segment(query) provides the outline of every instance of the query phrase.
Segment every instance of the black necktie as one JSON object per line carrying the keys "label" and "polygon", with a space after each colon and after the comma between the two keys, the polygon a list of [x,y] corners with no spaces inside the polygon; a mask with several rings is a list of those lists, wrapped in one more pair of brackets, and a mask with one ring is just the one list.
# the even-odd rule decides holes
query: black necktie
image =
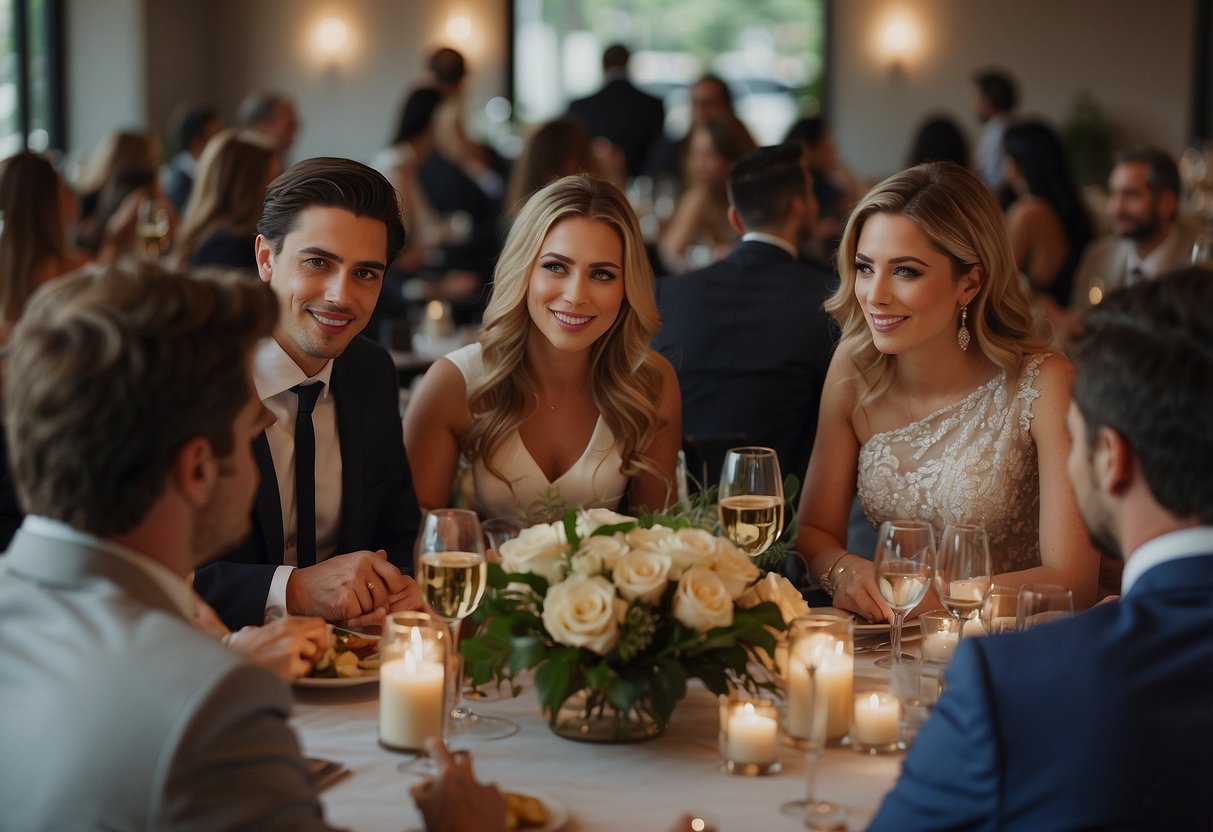
{"label": "black necktie", "polygon": [[298,412],[295,425],[295,492],[296,514],[296,553],[297,567],[307,567],[316,563],[315,483],[315,443],[312,416],[315,405],[324,385],[319,383],[291,387],[298,397]]}

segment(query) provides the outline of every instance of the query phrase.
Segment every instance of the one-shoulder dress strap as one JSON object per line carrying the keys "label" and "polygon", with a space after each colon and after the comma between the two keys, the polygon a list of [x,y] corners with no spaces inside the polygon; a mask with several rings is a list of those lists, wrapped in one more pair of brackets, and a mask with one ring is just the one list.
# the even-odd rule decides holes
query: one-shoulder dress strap
{"label": "one-shoulder dress strap", "polygon": [[1035,386],[1040,373],[1040,367],[1046,359],[1055,354],[1051,352],[1040,352],[1034,354],[1027,359],[1020,377],[1017,394],[1017,398],[1022,402],[1019,422],[1021,430],[1025,431],[1029,430],[1033,415],[1033,406],[1041,391]]}

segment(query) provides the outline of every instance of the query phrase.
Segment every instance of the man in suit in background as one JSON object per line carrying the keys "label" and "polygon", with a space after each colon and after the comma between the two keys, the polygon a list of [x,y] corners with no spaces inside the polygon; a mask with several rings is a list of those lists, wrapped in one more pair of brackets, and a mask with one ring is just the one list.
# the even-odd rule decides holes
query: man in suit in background
{"label": "man in suit in background", "polygon": [[1213,274],[1191,269],[1112,294],[1087,314],[1071,348],[1077,375],[1067,422],[1072,438],[1068,469],[1087,528],[1098,548],[1125,558],[1123,596],[1072,618],[1016,634],[964,640],[947,673],[947,689],[905,760],[901,778],[881,808],[870,830],[963,829],[1207,829],[1213,810],[1207,775],[1213,770],[1213,477],[1213,436],[1205,416],[1213,404]]}
{"label": "man in suit in background", "polygon": [[729,220],[743,240],[725,259],[701,270],[659,280],[656,285],[662,323],[653,346],[670,360],[678,375],[683,398],[684,434],[694,437],[741,433],[748,442],[775,448],[784,473],[804,477],[815,434],[821,390],[835,339],[835,328],[821,306],[834,287],[835,278],[796,260],[799,245],[811,232],[816,213],[811,181],[803,165],[799,145],[755,149],[738,161],[729,176]]}
{"label": "man in suit in background", "polygon": [[604,51],[602,62],[605,84],[599,91],[588,97],[573,101],[569,107],[569,114],[581,120],[595,138],[604,137],[621,149],[626,159],[628,176],[637,176],[644,172],[646,163],[662,135],[665,117],[664,106],[661,100],[638,89],[629,80],[627,67],[630,57],[629,50],[621,44],[613,44]]}
{"label": "man in suit in background", "polygon": [[1121,153],[1109,178],[1109,196],[1108,207],[1113,233],[1094,242],[1088,247],[1076,271],[1072,299],[1076,307],[1083,308],[1100,301],[1107,293],[1190,264],[1195,235],[1179,218],[1181,181],[1177,165],[1170,155],[1156,148],[1142,148]]}
{"label": "man in suit in background", "polygon": [[405,240],[396,193],[380,173],[349,159],[319,158],[299,162],[269,185],[255,249],[260,275],[279,298],[281,315],[273,334],[258,345],[253,366],[258,396],[277,421],[257,439],[254,449],[261,476],[249,540],[195,574],[195,588],[232,630],[284,614],[317,616],[353,625],[378,623],[387,611],[421,606],[418,586],[405,575],[420,516],[402,443],[397,375],[388,353],[359,334],[375,308],[387,264],[392,262]]}
{"label": "man in suit in background", "polygon": [[164,193],[179,214],[183,214],[192,191],[197,163],[205,146],[223,127],[216,108],[211,105],[184,110],[177,118],[176,127],[178,151],[165,166],[164,183]]}

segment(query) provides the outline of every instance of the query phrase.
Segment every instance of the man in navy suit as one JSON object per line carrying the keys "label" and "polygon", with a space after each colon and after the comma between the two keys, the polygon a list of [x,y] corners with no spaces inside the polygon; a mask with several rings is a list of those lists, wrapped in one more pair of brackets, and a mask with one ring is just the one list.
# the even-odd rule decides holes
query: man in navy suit
{"label": "man in navy suit", "polygon": [[602,89],[588,97],[570,103],[569,113],[584,122],[593,137],[605,137],[622,150],[626,158],[628,176],[636,176],[644,172],[647,160],[662,135],[664,124],[664,106],[661,100],[638,89],[628,80],[627,69],[630,54],[626,47],[616,43],[605,50],[603,57],[603,70],[606,82]]}
{"label": "man in navy suit", "polygon": [[729,221],[743,236],[740,245],[724,259],[701,270],[659,280],[656,285],[662,323],[653,346],[670,360],[678,374],[683,400],[683,433],[694,438],[739,433],[749,442],[775,448],[783,472],[804,476],[815,435],[821,391],[835,339],[835,328],[821,306],[836,285],[833,277],[796,260],[799,243],[808,236],[816,215],[816,204],[798,146],[760,148],[739,159],[729,176]]}
{"label": "man in navy suit", "polygon": [[1213,815],[1213,607],[1213,439],[1208,420],[1213,398],[1213,274],[1191,269],[1111,295],[1089,312],[1071,350],[1077,373],[1067,422],[1073,440],[1067,468],[1092,539],[1102,550],[1125,558],[1122,597],[1069,619],[1017,634],[963,641],[946,676],[947,688],[904,763],[901,777],[869,829],[905,831],[919,829],[1208,829]]}
{"label": "man in navy suit", "polygon": [[[353,625],[377,623],[388,610],[420,607],[420,591],[405,574],[420,515],[403,449],[396,371],[386,351],[358,336],[375,308],[385,271],[405,242],[396,193],[381,173],[346,159],[320,158],[299,162],[269,185],[255,248],[259,274],[279,298],[280,316],[272,337],[263,340],[254,356],[254,379],[261,402],[277,419],[254,444],[261,477],[248,541],[195,574],[195,588],[233,630],[281,614],[313,615]],[[298,443],[301,407],[313,434],[304,451]],[[296,454],[312,455],[312,466],[296,467]]]}

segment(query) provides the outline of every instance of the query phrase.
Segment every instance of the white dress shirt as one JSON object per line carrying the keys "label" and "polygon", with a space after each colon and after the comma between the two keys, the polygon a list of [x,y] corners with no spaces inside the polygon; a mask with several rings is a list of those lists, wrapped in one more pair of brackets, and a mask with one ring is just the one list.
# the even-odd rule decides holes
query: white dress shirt
{"label": "white dress shirt", "polygon": [[283,523],[283,564],[275,573],[266,602],[265,614],[268,619],[286,614],[286,584],[296,564],[295,467],[294,431],[298,408],[298,396],[290,388],[308,381],[324,384],[325,389],[318,399],[312,415],[315,439],[315,485],[316,561],[320,562],[335,553],[340,525],[342,460],[336,425],[335,403],[331,390],[332,360],[327,362],[319,373],[309,378],[273,337],[268,337],[260,343],[254,355],[254,380],[259,398],[278,420],[266,432],[276,476]]}
{"label": "white dress shirt", "polygon": [[1207,555],[1213,552],[1213,526],[1195,526],[1155,537],[1139,547],[1126,561],[1122,576],[1121,597],[1127,595],[1137,580],[1149,569],[1167,562],[1187,557]]}
{"label": "white dress shirt", "polygon": [[1178,226],[1173,224],[1171,230],[1161,243],[1144,258],[1139,257],[1135,246],[1129,245],[1126,266],[1126,285],[1132,285],[1132,281],[1129,277],[1136,269],[1145,279],[1152,279],[1169,270],[1169,264],[1177,261],[1174,250],[1178,244],[1179,236]]}
{"label": "white dress shirt", "polygon": [[777,247],[788,253],[793,259],[797,259],[798,253],[794,245],[788,241],[780,237],[762,232],[752,231],[745,233],[742,237],[742,242],[748,242],[752,241],[764,243]]}

